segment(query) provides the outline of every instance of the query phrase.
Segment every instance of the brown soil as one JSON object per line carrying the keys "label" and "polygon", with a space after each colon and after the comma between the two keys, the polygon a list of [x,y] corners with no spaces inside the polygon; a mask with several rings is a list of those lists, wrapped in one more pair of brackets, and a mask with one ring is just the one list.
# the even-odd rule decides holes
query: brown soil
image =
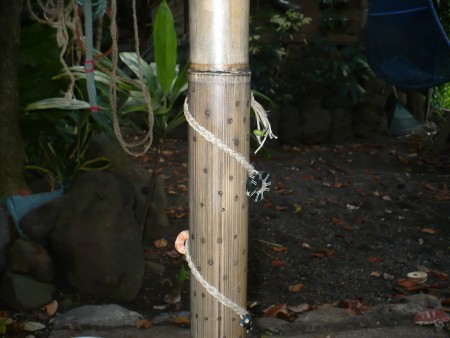
{"label": "brown soil", "polygon": [[[257,304],[250,309],[255,316],[264,316],[264,309],[274,304],[297,305],[307,303],[312,308],[324,304],[347,307],[355,300],[368,306],[408,294],[423,292],[433,294],[442,299],[450,298],[448,277],[450,266],[450,212],[450,161],[448,156],[437,156],[427,150],[420,138],[386,139],[373,143],[356,143],[337,146],[320,146],[292,148],[269,147],[270,159],[256,157],[251,159],[259,170],[267,171],[272,175],[273,187],[268,200],[251,205],[249,219],[249,251],[248,300]],[[180,309],[189,310],[189,281],[181,283],[181,303],[158,310],[153,306],[165,304],[163,297],[179,287],[176,276],[185,263],[182,257],[172,254],[173,240],[181,230],[187,229],[187,143],[182,141],[169,141],[163,153],[160,171],[166,179],[167,192],[171,202],[168,212],[172,226],[163,237],[169,240],[168,247],[157,249],[153,243],[147,243],[147,258],[165,267],[163,275],[148,272],[142,290],[135,302],[126,306],[153,317],[159,313]],[[418,288],[401,282],[410,271],[428,270],[429,280]],[[150,165],[157,155],[151,154],[142,161]],[[289,286],[297,286],[297,292],[290,291]]]}

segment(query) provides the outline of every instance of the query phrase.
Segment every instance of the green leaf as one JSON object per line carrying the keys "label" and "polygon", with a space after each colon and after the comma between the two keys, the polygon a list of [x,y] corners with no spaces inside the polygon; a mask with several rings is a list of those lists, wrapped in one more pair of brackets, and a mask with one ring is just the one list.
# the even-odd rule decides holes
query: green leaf
{"label": "green leaf", "polygon": [[166,0],[163,0],[158,9],[156,16],[154,28],[154,43],[155,59],[157,70],[157,75],[165,98],[166,98],[171,88],[175,73],[177,54],[177,38],[174,23],[173,16],[169,7],[167,4]]}
{"label": "green leaf", "polygon": [[187,77],[188,64],[186,64],[180,72],[177,77],[174,83],[172,90],[172,96],[171,100],[172,102],[176,100],[176,99],[179,95],[180,94],[186,90],[187,90],[188,76]]}
{"label": "green leaf", "polygon": [[81,165],[80,170],[85,171],[99,171],[108,169],[111,165],[111,160],[107,158],[102,156],[91,160],[86,161]]}
{"label": "green leaf", "polygon": [[[133,52],[123,52],[119,54],[120,59],[130,68],[136,76],[138,78],[139,78],[139,74],[138,61],[137,54]],[[140,58],[141,68],[144,81],[147,82],[151,76],[155,77],[153,76],[156,74],[152,74],[152,72],[149,65],[144,59]]]}
{"label": "green leaf", "polygon": [[87,102],[74,99],[69,100],[61,97],[54,98],[49,98],[34,102],[28,105],[25,109],[28,110],[41,110],[52,109],[73,110],[86,109],[90,108],[90,104]]}

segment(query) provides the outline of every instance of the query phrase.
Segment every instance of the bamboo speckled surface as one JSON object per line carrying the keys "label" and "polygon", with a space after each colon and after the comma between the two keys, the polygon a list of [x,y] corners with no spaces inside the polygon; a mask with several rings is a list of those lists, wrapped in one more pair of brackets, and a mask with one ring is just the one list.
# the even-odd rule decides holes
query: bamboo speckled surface
{"label": "bamboo speckled surface", "polygon": [[[247,287],[248,207],[249,200],[244,189],[247,178],[247,171],[239,164],[214,145],[203,139],[201,135],[190,129],[189,164],[190,234],[190,245],[192,258],[203,277],[227,297],[244,307],[246,302]],[[237,74],[200,72],[190,72],[189,99],[190,112],[199,123],[232,148],[249,158],[249,143],[250,121],[249,117],[250,101],[250,74],[246,72]],[[209,294],[195,279],[191,277],[191,337],[230,337],[234,338],[245,337],[245,331],[239,324],[239,316],[221,304]]]}

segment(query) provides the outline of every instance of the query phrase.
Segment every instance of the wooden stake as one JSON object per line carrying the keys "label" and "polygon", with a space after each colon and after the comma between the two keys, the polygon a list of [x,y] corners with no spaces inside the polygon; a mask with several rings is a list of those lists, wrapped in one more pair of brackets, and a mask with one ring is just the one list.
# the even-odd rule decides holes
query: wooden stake
{"label": "wooden stake", "polygon": [[[248,44],[249,0],[191,0],[189,4],[190,16],[190,37],[189,110],[198,123],[245,157],[249,158],[250,116],[250,76],[248,64]],[[189,175],[190,233],[189,243],[192,259],[203,277],[223,294],[236,303],[245,308],[247,290],[248,210],[248,200],[245,190],[247,172],[242,166],[190,128],[189,137]],[[217,299],[210,295],[200,283],[191,277],[191,337],[245,338],[245,329],[239,325],[240,317],[235,312],[219,303]]]}

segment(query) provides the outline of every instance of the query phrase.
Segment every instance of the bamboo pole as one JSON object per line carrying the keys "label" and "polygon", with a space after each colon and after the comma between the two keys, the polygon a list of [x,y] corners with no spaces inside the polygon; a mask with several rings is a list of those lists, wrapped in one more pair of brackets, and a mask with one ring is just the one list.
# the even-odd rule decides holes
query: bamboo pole
{"label": "bamboo pole", "polygon": [[[189,109],[195,120],[234,150],[247,158],[249,157],[250,105],[250,74],[248,64],[248,44],[249,0],[190,0],[189,4],[190,22],[190,38]],[[189,196],[190,212],[189,227],[190,231],[189,244],[192,260],[202,276],[221,293],[245,309],[247,290],[248,200],[245,190],[247,172],[238,162],[190,128],[189,135]],[[190,293],[191,301],[191,337],[200,338],[245,338],[245,329],[239,325],[240,317],[231,309],[223,305],[204,288],[196,279],[192,277]]]}

